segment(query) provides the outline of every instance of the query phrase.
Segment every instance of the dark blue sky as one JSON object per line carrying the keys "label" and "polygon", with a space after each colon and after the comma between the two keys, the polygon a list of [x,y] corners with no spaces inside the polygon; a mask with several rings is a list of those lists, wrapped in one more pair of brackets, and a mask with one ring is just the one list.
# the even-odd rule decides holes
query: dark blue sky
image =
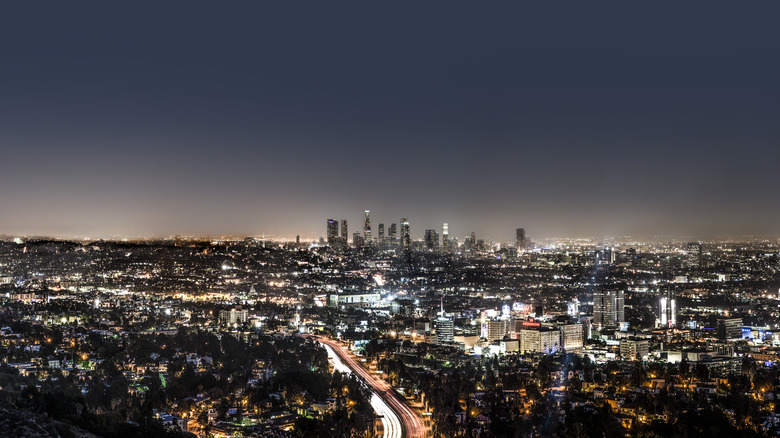
{"label": "dark blue sky", "polygon": [[0,7],[0,147],[2,151],[0,233],[115,236],[231,233],[321,236],[328,218],[347,218],[357,231],[363,209],[372,209],[375,223],[411,219],[413,236],[449,221],[452,235],[461,236],[473,231],[487,239],[510,240],[516,226],[524,226],[531,237],[624,234],[779,232],[780,94],[780,7],[770,4],[704,2],[685,6],[675,3],[557,3],[543,8],[477,3],[296,3],[281,9],[257,4],[181,2],[133,3],[20,3]]}

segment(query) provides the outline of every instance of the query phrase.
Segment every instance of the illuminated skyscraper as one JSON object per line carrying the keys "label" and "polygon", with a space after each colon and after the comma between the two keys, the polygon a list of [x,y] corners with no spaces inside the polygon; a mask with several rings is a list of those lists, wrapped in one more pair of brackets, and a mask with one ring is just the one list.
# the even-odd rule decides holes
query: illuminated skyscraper
{"label": "illuminated skyscraper", "polygon": [[397,225],[396,223],[392,223],[389,228],[389,236],[388,236],[392,243],[395,244],[398,236],[397,233]]}
{"label": "illuminated skyscraper", "polygon": [[442,247],[445,252],[450,250],[449,249],[449,238],[448,223],[443,223],[442,243]]}
{"label": "illuminated skyscraper", "polygon": [[425,244],[427,249],[432,250],[438,248],[439,244],[439,237],[435,230],[431,229],[425,230]]}
{"label": "illuminated skyscraper", "polygon": [[661,290],[661,294],[659,297],[659,326],[665,328],[674,327],[676,324],[676,301],[673,289],[670,285]]}
{"label": "illuminated skyscraper", "polygon": [[474,232],[472,232],[469,236],[465,238],[463,247],[468,251],[472,251],[477,249],[476,248],[477,240]]}
{"label": "illuminated skyscraper", "polygon": [[525,232],[524,228],[517,228],[516,231],[516,247],[517,251],[521,251],[525,249],[526,244],[525,239]]}
{"label": "illuminated skyscraper", "polygon": [[571,302],[567,303],[567,315],[573,318],[577,318],[579,317],[580,309],[579,310],[580,305],[579,300],[575,297]]}
{"label": "illuminated skyscraper", "polygon": [[686,253],[688,266],[691,268],[697,268],[701,266],[703,253],[702,246],[701,242],[691,242],[687,244],[687,248]]}
{"label": "illuminated skyscraper", "polygon": [[334,246],[337,242],[339,234],[339,225],[337,220],[331,219],[327,219],[327,228],[326,233],[327,241],[328,245]]}
{"label": "illuminated skyscraper", "polygon": [[625,321],[624,304],[624,291],[620,290],[607,290],[601,289],[593,292],[593,324],[599,328],[608,327],[614,327]]}
{"label": "illuminated skyscraper", "polygon": [[407,218],[401,218],[401,246],[405,249],[409,249],[411,246],[411,242],[409,224]]}
{"label": "illuminated skyscraper", "polygon": [[363,238],[360,234],[359,232],[355,232],[354,234],[353,232],[353,246],[356,248],[360,248],[365,245],[364,244]]}
{"label": "illuminated skyscraper", "polygon": [[717,320],[716,331],[718,338],[722,340],[742,339],[742,325],[743,323],[742,318],[721,318]]}
{"label": "illuminated skyscraper", "polygon": [[378,224],[378,232],[377,241],[379,244],[383,244],[385,239],[385,228],[383,223]]}
{"label": "illuminated skyscraper", "polygon": [[595,252],[596,264],[605,265],[614,264],[616,260],[616,252],[609,248],[603,248],[605,249],[600,249]]}
{"label": "illuminated skyscraper", "polygon": [[348,246],[348,224],[346,219],[341,220],[341,235],[342,243],[345,247]]}
{"label": "illuminated skyscraper", "polygon": [[583,328],[581,323],[576,323],[572,324],[565,324],[560,326],[562,348],[569,352],[570,352],[582,349],[583,345]]}
{"label": "illuminated skyscraper", "polygon": [[372,241],[372,236],[371,227],[370,223],[369,210],[365,210],[365,214],[364,231],[363,229],[364,234],[364,238],[365,244],[370,244]]}
{"label": "illuminated skyscraper", "polygon": [[454,324],[452,319],[446,318],[443,305],[443,297],[441,303],[441,308],[440,317],[436,321],[436,327],[438,343],[441,344],[448,344],[454,342]]}

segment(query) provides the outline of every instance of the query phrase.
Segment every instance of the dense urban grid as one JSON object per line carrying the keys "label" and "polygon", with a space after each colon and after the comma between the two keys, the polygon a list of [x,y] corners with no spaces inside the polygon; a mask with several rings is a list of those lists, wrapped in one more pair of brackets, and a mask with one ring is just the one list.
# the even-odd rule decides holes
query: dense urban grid
{"label": "dense urban grid", "polygon": [[0,245],[0,429],[2,436],[213,437],[408,437],[543,436],[560,437],[763,436],[780,434],[779,316],[780,248],[777,240],[743,239],[724,241],[639,241],[628,238],[531,241],[522,228],[507,230],[508,242],[486,241],[473,233],[464,238],[450,237],[448,224],[413,233],[408,219],[373,228],[368,210],[361,230],[350,235],[347,220],[323,219],[324,236],[317,241],[274,241],[254,238],[75,241],[4,236]]}

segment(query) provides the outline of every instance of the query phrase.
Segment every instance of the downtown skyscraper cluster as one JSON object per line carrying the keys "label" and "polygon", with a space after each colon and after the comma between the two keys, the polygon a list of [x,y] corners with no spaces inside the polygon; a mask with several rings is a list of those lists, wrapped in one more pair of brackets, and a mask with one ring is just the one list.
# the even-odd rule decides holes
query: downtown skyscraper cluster
{"label": "downtown skyscraper cluster", "polygon": [[[462,244],[455,238],[450,238],[449,223],[443,222],[441,229],[441,233],[436,229],[431,228],[425,229],[421,240],[416,241],[412,238],[409,219],[402,217],[398,223],[392,223],[386,228],[384,223],[379,223],[375,229],[372,223],[370,210],[364,210],[363,230],[354,232],[350,242],[348,231],[348,224],[346,219],[339,220],[333,219],[326,219],[326,237],[320,242],[335,248],[366,248],[389,249],[416,249],[446,252],[460,250],[483,252],[493,247],[495,242],[486,243],[484,239],[479,239],[473,232],[463,240]],[[513,252],[522,252],[529,248],[531,243],[526,236],[524,228],[516,228],[515,242],[502,246],[505,251],[511,247]]]}

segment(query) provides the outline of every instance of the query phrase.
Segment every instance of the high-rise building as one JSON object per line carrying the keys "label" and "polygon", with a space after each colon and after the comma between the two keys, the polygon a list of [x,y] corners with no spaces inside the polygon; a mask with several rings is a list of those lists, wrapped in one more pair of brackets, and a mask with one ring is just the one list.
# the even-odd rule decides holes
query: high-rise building
{"label": "high-rise building", "polygon": [[440,317],[436,321],[437,342],[439,344],[454,343],[454,324],[452,319],[446,318],[442,298],[441,304],[441,308]]}
{"label": "high-rise building", "polygon": [[702,264],[703,251],[701,242],[688,242],[686,251],[687,259],[687,263],[690,268],[699,268]]}
{"label": "high-rise building", "polygon": [[425,241],[426,249],[432,250],[438,248],[439,244],[439,237],[436,231],[432,229],[427,229],[429,230],[425,230]]}
{"label": "high-rise building", "polygon": [[221,310],[219,316],[220,321],[226,324],[238,324],[245,323],[248,318],[248,310],[236,309],[235,308],[230,310]]}
{"label": "high-rise building", "polygon": [[560,341],[561,338],[559,330],[546,327],[524,327],[517,332],[520,339],[520,345],[519,347],[520,353],[554,353],[560,350],[561,346]]}
{"label": "high-rise building", "polygon": [[525,249],[526,245],[525,239],[525,232],[524,228],[517,228],[516,231],[516,247],[517,251],[521,251]]}
{"label": "high-rise building", "polygon": [[582,349],[584,344],[583,339],[584,332],[582,324],[579,323],[560,325],[561,339],[561,347],[568,352],[570,352]]}
{"label": "high-rise building", "polygon": [[490,343],[502,339],[510,333],[510,324],[511,320],[503,319],[490,319],[482,322],[481,332],[481,336],[486,339]]}
{"label": "high-rise building", "polygon": [[666,286],[662,291],[659,297],[659,307],[658,311],[659,317],[659,327],[667,328],[676,326],[676,301],[673,288],[670,286]]}
{"label": "high-rise building", "polygon": [[635,248],[628,248],[625,252],[626,262],[627,262],[629,266],[633,266],[637,256],[637,252]]}
{"label": "high-rise building", "polygon": [[596,264],[605,265],[610,264],[614,264],[616,260],[616,253],[610,248],[605,248],[596,251]]}
{"label": "high-rise building", "polygon": [[641,339],[633,337],[620,340],[620,353],[622,358],[629,360],[643,360],[649,353],[649,341],[646,339]]}
{"label": "high-rise building", "polygon": [[389,228],[389,234],[388,236],[391,242],[394,243],[396,242],[398,236],[397,233],[397,225],[396,223],[392,223]]}
{"label": "high-rise building", "polygon": [[378,224],[378,230],[377,241],[379,244],[383,244],[385,239],[385,227],[383,223]]}
{"label": "high-rise building", "polygon": [[355,248],[360,248],[364,246],[364,242],[363,238],[360,234],[359,232],[355,232],[354,234],[353,232],[353,244]]}
{"label": "high-rise building", "polygon": [[567,314],[569,317],[578,318],[579,316],[580,309],[579,308],[579,300],[575,297],[571,302],[567,303]]}
{"label": "high-rise building", "polygon": [[722,340],[738,339],[742,339],[742,325],[743,323],[742,318],[723,318],[717,320],[717,324],[716,329],[718,338]]}
{"label": "high-rise building", "polygon": [[465,250],[470,251],[476,250],[477,242],[477,240],[474,232],[472,232],[469,236],[464,239],[464,244],[463,246]]}
{"label": "high-rise building", "polygon": [[624,291],[620,290],[609,290],[601,289],[593,292],[593,324],[599,328],[608,327],[615,327],[620,323],[625,322],[624,303]]}
{"label": "high-rise building", "polygon": [[448,223],[443,223],[442,243],[442,247],[445,252],[450,250],[449,249],[449,236]]}
{"label": "high-rise building", "polygon": [[346,219],[342,219],[341,222],[341,235],[342,243],[345,247],[348,246],[348,224]]}
{"label": "high-rise building", "polygon": [[339,234],[339,225],[337,220],[332,219],[328,219],[327,224],[326,237],[328,245],[332,246],[336,245]]}
{"label": "high-rise building", "polygon": [[372,233],[370,221],[370,212],[369,210],[365,210],[365,215],[364,228],[363,230],[364,234],[364,238],[365,244],[370,244],[372,241]]}
{"label": "high-rise building", "polygon": [[405,249],[409,249],[411,246],[411,241],[409,225],[407,218],[401,218],[401,246]]}

